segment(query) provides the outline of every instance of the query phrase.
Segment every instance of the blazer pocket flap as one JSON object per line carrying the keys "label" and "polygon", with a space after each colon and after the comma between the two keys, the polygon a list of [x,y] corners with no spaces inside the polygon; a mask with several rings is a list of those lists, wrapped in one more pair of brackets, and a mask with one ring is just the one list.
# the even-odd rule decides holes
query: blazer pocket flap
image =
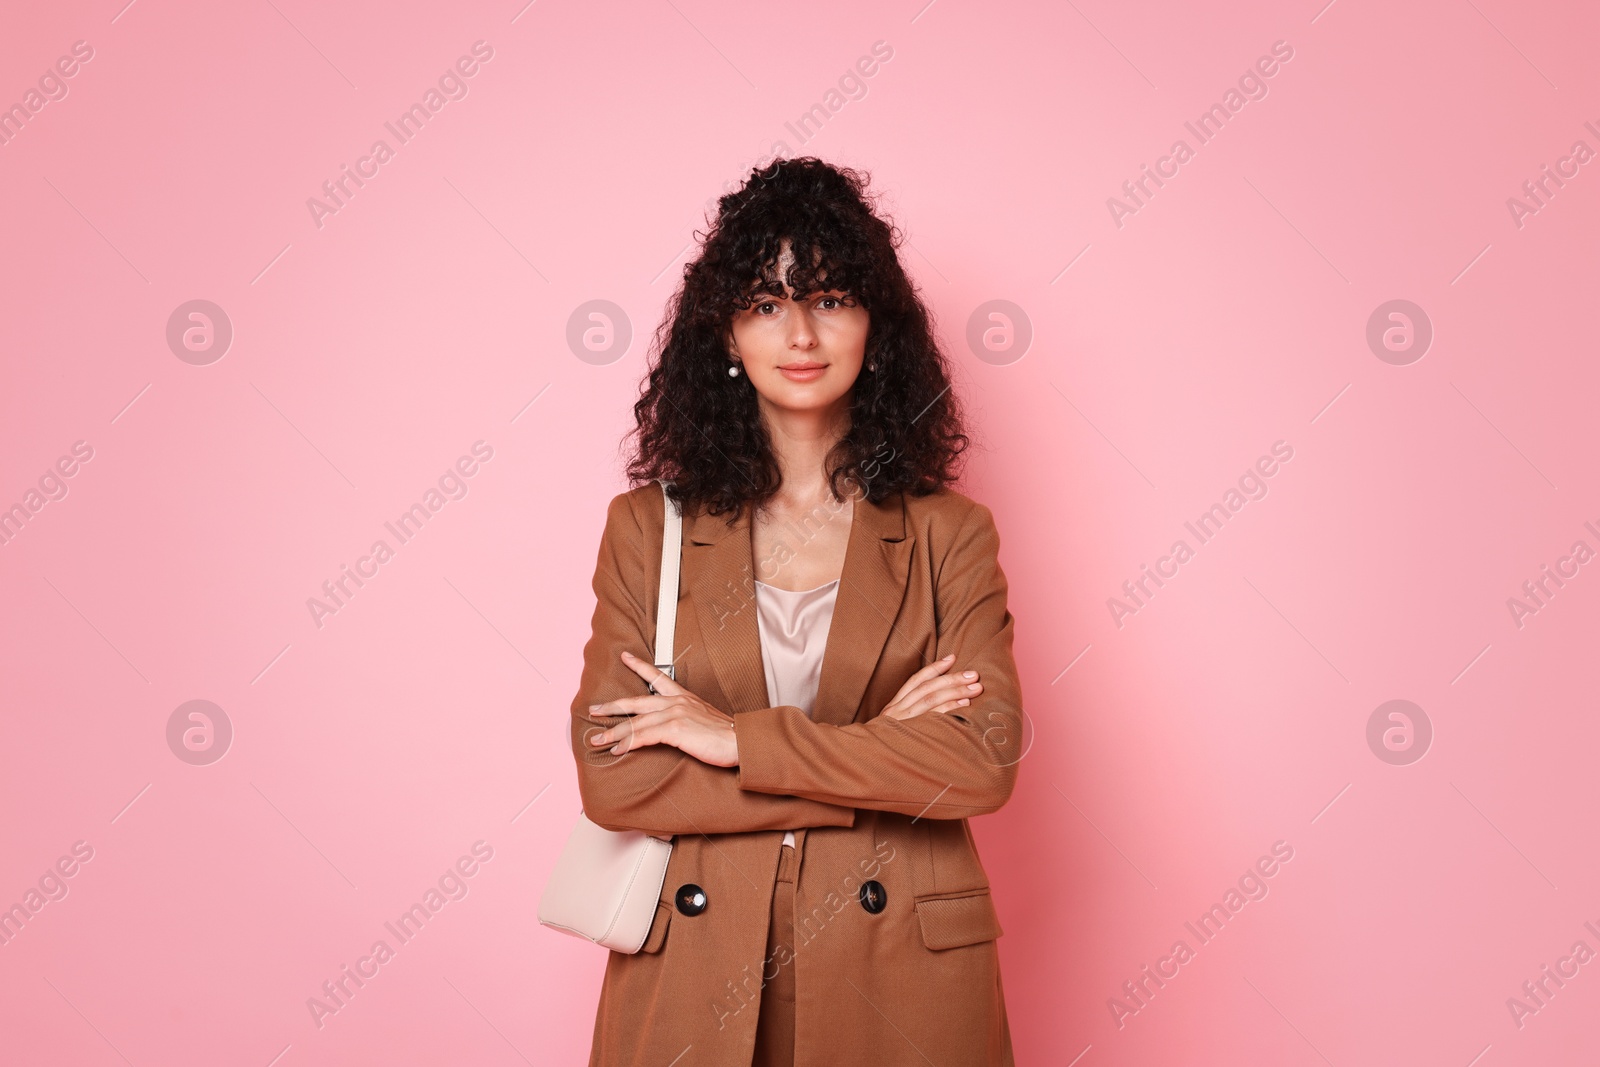
{"label": "blazer pocket flap", "polygon": [[1003,934],[989,889],[950,895],[917,898],[915,906],[924,943],[928,949],[942,950],[996,939]]}
{"label": "blazer pocket flap", "polygon": [[664,943],[673,910],[672,906],[663,901],[658,903],[657,912],[646,939],[641,947],[640,951],[644,953],[653,953],[659,951]]}

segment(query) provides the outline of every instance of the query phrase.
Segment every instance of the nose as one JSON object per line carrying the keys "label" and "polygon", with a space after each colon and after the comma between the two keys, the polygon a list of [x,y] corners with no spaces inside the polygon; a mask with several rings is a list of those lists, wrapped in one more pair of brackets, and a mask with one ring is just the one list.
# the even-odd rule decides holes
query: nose
{"label": "nose", "polygon": [[788,344],[791,349],[807,351],[817,346],[818,341],[809,309],[799,305],[793,315],[789,316]]}

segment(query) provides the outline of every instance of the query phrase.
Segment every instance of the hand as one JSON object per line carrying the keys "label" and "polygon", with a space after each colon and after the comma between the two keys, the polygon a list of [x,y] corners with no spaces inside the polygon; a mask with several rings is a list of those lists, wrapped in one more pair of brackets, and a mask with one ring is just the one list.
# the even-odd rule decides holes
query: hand
{"label": "hand", "polygon": [[929,712],[945,713],[967,705],[982,690],[976,671],[967,671],[957,676],[942,676],[953,664],[955,657],[952,653],[913,674],[901,688],[889,705],[884,708],[882,714],[897,719],[908,719]]}
{"label": "hand", "polygon": [[678,684],[655,666],[625,651],[620,654],[625,664],[654,686],[656,695],[622,698],[589,707],[592,716],[633,716],[627,720],[589,737],[591,748],[612,745],[611,752],[619,755],[634,749],[656,744],[667,744],[711,766],[733,767],[738,765],[737,743],[731,716],[711,706]]}

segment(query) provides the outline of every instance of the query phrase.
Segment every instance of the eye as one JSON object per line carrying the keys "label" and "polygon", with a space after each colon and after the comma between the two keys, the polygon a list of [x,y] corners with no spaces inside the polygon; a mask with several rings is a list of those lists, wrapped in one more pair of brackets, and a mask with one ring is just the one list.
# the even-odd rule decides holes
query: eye
{"label": "eye", "polygon": [[771,301],[765,301],[755,306],[754,310],[759,315],[763,313],[763,309],[770,307],[774,309],[776,305]]}

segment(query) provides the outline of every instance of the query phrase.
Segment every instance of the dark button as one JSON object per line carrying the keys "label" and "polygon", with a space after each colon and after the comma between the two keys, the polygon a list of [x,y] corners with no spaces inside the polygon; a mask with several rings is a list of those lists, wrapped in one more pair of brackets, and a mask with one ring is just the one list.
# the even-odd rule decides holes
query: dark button
{"label": "dark button", "polygon": [[862,885],[859,892],[860,905],[870,914],[877,914],[883,911],[887,902],[887,893],[881,883],[875,880],[869,880]]}
{"label": "dark button", "polygon": [[702,888],[692,883],[686,883],[677,889],[675,899],[677,909],[686,916],[696,916],[704,912],[708,904],[708,897]]}

